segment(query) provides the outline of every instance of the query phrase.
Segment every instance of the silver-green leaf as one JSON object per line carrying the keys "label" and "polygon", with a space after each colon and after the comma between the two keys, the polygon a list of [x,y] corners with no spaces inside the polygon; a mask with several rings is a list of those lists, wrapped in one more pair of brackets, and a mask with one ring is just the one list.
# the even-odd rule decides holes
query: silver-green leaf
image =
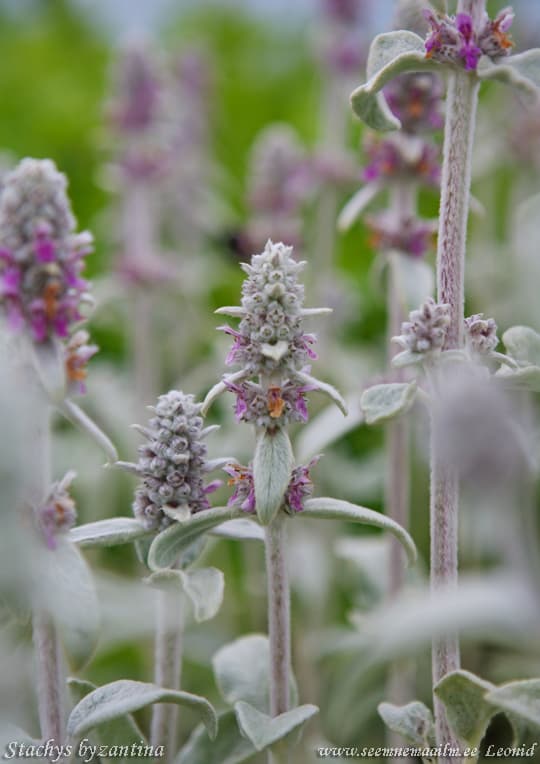
{"label": "silver-green leaf", "polygon": [[245,518],[240,518],[227,521],[209,531],[209,535],[232,540],[252,540],[264,542],[265,535],[262,527],[255,521]]}
{"label": "silver-green leaf", "polygon": [[391,731],[395,732],[414,745],[420,747],[431,746],[434,742],[434,724],[431,710],[421,702],[413,701],[403,706],[399,706],[385,702],[379,704],[378,712],[385,724]]}
{"label": "silver-green leaf", "polygon": [[351,103],[354,113],[374,130],[385,131],[399,129],[401,124],[398,118],[394,116],[380,91],[391,79],[404,72],[413,71],[432,70],[440,66],[426,57],[424,40],[414,33],[402,30],[378,35],[372,42],[368,58],[367,69],[368,82],[357,89],[351,94]]}
{"label": "silver-green leaf", "polygon": [[246,702],[238,701],[235,705],[236,716],[240,730],[253,744],[257,750],[262,751],[283,738],[302,725],[315,714],[319,711],[317,706],[310,704],[306,704],[292,709],[276,717],[271,717],[261,712]]}
{"label": "silver-green leaf", "polygon": [[341,500],[325,497],[312,498],[305,501],[304,510],[296,516],[321,519],[345,520],[378,527],[391,533],[398,539],[403,546],[407,554],[409,564],[414,564],[417,557],[416,547],[412,538],[404,528],[386,516],[373,510]]}
{"label": "silver-green leaf", "polygon": [[87,695],[75,706],[68,719],[67,732],[71,738],[76,739],[98,726],[156,703],[172,703],[188,707],[200,716],[208,731],[209,737],[215,737],[217,730],[217,718],[213,707],[205,698],[185,692],[166,689],[154,684],[128,680],[119,680],[98,688]]}
{"label": "silver-green leaf", "polygon": [[117,517],[81,525],[74,528],[69,532],[69,540],[81,547],[91,547],[112,546],[120,544],[130,543],[149,534],[149,533],[136,518]]}
{"label": "silver-green leaf", "polygon": [[[232,705],[238,701],[245,701],[262,712],[269,713],[269,673],[270,657],[268,636],[259,634],[251,634],[242,637],[220,648],[214,655],[212,661],[215,678],[219,691],[225,702]],[[290,697],[291,704],[295,704],[297,700],[296,682],[291,674]]]}
{"label": "silver-green leaf", "polygon": [[253,462],[253,475],[256,509],[258,517],[262,525],[268,525],[276,515],[282,505],[285,493],[289,484],[293,467],[293,455],[289,437],[285,429],[279,428],[273,431],[264,430],[260,435],[257,441]]}
{"label": "silver-green leaf", "polygon": [[390,420],[407,412],[411,407],[416,397],[417,387],[415,382],[408,383],[393,383],[377,385],[367,389],[362,394],[360,403],[367,424],[375,424]]}
{"label": "silver-green leaf", "polygon": [[502,337],[505,346],[509,355],[517,361],[523,364],[534,366],[540,366],[540,335],[530,327],[524,326],[514,326],[505,331]]}
{"label": "silver-green leaf", "polygon": [[522,90],[533,97],[537,97],[540,90],[540,49],[536,48],[504,58],[495,63],[485,56],[480,60],[477,72],[480,79],[485,80],[494,79]]}
{"label": "silver-green leaf", "polygon": [[252,743],[241,734],[238,728],[235,712],[231,709],[218,717],[219,728],[216,738],[211,740],[204,726],[198,725],[174,761],[174,764],[242,764],[253,759],[257,752]]}
{"label": "silver-green leaf", "polygon": [[503,366],[496,372],[495,377],[505,388],[517,390],[523,390],[536,393],[540,392],[540,366],[531,366],[533,365],[517,369],[511,369],[507,366]]}
{"label": "silver-green leaf", "polygon": [[193,607],[193,614],[196,622],[200,623],[212,619],[220,609],[223,600],[224,588],[224,577],[222,571],[212,567],[188,570],[166,569],[155,572],[147,579],[150,584],[160,587],[173,585],[180,588],[189,599]]}
{"label": "silver-green leaf", "polygon": [[540,679],[525,680],[507,683],[495,688],[486,694],[485,700],[497,709],[518,717],[535,726],[540,728]]}
{"label": "silver-green leaf", "polygon": [[497,711],[485,699],[485,694],[495,689],[494,685],[482,679],[467,671],[459,670],[444,676],[434,688],[434,692],[440,699],[444,703],[449,724],[457,737],[469,746],[475,748],[479,747],[487,729],[490,720]]}
{"label": "silver-green leaf", "polygon": [[[109,722],[101,724],[96,729],[94,733],[98,743],[110,747],[114,745],[119,746],[129,746],[133,744],[138,745],[146,742],[145,737],[131,714],[118,717]],[[67,682],[73,699],[77,702],[81,701],[86,696],[97,689],[95,685],[89,681],[76,678],[68,678]],[[141,762],[143,758],[130,757],[129,761],[136,762]]]}
{"label": "silver-green leaf", "polygon": [[207,531],[225,521],[242,515],[241,511],[227,507],[218,507],[193,514],[183,521],[175,523],[157,535],[152,542],[148,554],[147,560],[149,567],[153,570],[158,570],[169,567],[176,562],[181,553],[189,547]]}
{"label": "silver-green leaf", "polygon": [[105,452],[110,464],[114,464],[118,459],[118,454],[114,445],[110,439],[88,415],[74,402],[67,398],[57,404],[60,412],[73,424],[91,437],[100,448]]}

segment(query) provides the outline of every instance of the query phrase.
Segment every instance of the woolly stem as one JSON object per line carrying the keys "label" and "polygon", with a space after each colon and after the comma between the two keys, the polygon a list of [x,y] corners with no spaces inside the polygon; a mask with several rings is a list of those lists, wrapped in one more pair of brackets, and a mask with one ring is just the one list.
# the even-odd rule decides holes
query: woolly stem
{"label": "woolly stem", "polygon": [[[270,712],[273,718],[289,710],[290,690],[291,649],[290,620],[290,597],[286,553],[286,540],[285,515],[281,510],[266,528],[265,541],[268,600],[268,624],[270,647]],[[288,748],[282,744],[274,747],[274,751],[268,754],[268,764],[288,764]]]}
{"label": "woolly stem", "polygon": [[286,557],[285,515],[280,511],[266,529],[265,541],[268,597],[268,622],[270,645],[270,708],[272,716],[277,716],[289,710],[290,641],[289,584]]}
{"label": "woolly stem", "polygon": [[[154,680],[157,685],[176,690],[180,689],[182,650],[183,622],[182,604],[178,596],[171,596],[170,592],[159,591],[156,603],[156,626],[154,652],[155,660]],[[154,704],[152,711],[151,734],[151,744],[155,747],[159,745],[165,746],[165,761],[173,761],[177,751],[178,729],[178,706],[171,704]]]}
{"label": "woolly stem", "polygon": [[[450,320],[445,349],[458,348],[463,344],[465,249],[470,190],[472,153],[479,83],[474,74],[456,70],[450,72],[447,95],[437,259],[437,285],[438,301],[450,304]],[[459,488],[457,472],[443,457],[441,451],[444,435],[432,416],[431,449],[430,526],[431,534],[431,587],[434,597],[441,590],[457,586],[458,574],[458,520]],[[460,665],[459,640],[456,632],[451,631],[444,636],[435,638],[432,643],[432,674],[434,685],[447,673],[458,669]],[[443,704],[434,696],[437,744],[460,748],[459,743],[451,733]],[[478,10],[486,5],[484,0],[459,0],[458,10]],[[443,758],[443,762],[459,760]]]}
{"label": "woolly stem", "polygon": [[[33,641],[34,646],[38,711],[42,740],[52,739],[58,744],[64,743],[64,707],[65,679],[60,645],[54,624],[46,609],[35,608],[32,619]],[[27,444],[32,444],[33,460],[32,469],[27,471],[27,480],[24,487],[24,501],[26,505],[39,509],[46,497],[49,490],[51,474],[50,453],[50,406],[42,389],[35,379],[35,372],[31,365],[23,363],[20,370],[21,374],[19,391],[24,387],[24,399],[27,403],[27,408],[21,415]]]}

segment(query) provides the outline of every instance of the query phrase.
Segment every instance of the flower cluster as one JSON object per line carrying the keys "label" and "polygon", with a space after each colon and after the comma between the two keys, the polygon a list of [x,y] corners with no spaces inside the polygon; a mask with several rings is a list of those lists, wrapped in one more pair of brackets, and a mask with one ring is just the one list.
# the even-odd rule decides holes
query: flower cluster
{"label": "flower cluster", "polygon": [[407,73],[393,79],[384,89],[384,96],[392,112],[401,121],[401,129],[407,134],[417,134],[443,128],[443,117],[441,111],[443,88],[440,78],[432,73],[423,73]]}
{"label": "flower cluster", "polygon": [[347,76],[358,73],[364,63],[366,51],[362,41],[366,12],[369,8],[369,3],[365,0],[361,3],[357,0],[322,0],[323,26],[320,43],[322,56],[327,67],[338,76]]}
{"label": "flower cluster", "polygon": [[242,318],[238,330],[226,325],[218,328],[233,337],[234,341],[225,363],[240,365],[241,371],[226,377],[208,394],[205,408],[218,393],[228,390],[236,394],[236,419],[275,430],[291,422],[308,420],[305,393],[311,390],[321,389],[345,407],[337,391],[309,376],[308,360],[317,358],[312,346],[316,340],[316,336],[303,330],[303,316],[327,312],[327,309],[307,309],[303,307],[304,289],[297,276],[306,263],[294,261],[291,247],[268,241],[263,253],[253,256],[250,264],[241,265],[248,275],[243,285],[241,307],[223,307],[216,312]]}
{"label": "flower cluster", "polygon": [[463,65],[467,71],[475,71],[481,56],[485,55],[492,59],[496,59],[508,54],[513,44],[507,33],[512,23],[514,16],[512,9],[506,7],[496,15],[495,19],[491,20],[485,11],[478,20],[468,13],[459,13],[454,16],[438,15],[430,9],[425,9],[424,14],[431,27],[431,31],[425,42],[426,57],[442,62]]}
{"label": "flower cluster", "polygon": [[12,329],[28,329],[36,342],[41,343],[54,336],[67,338],[74,325],[84,318],[80,312],[82,303],[89,300],[88,285],[81,277],[85,257],[91,250],[92,237],[88,232],[75,233],[75,222],[66,193],[67,180],[50,160],[24,159],[15,170],[6,176],[0,200],[0,301]]}
{"label": "flower cluster", "polygon": [[75,476],[75,472],[71,471],[66,474],[62,480],[53,484],[49,494],[44,503],[39,509],[37,515],[39,524],[48,548],[55,549],[57,545],[57,536],[70,530],[75,525],[77,516],[75,504],[69,493],[69,488]]}
{"label": "flower cluster", "polygon": [[204,481],[205,474],[216,467],[207,460],[207,448],[203,438],[212,428],[203,429],[203,420],[200,414],[201,404],[195,402],[194,397],[176,390],[159,397],[156,406],[151,408],[155,415],[150,419],[148,428],[137,428],[148,441],[139,448],[139,458],[136,465],[119,465],[133,469],[143,480],[136,492],[133,507],[134,515],[150,530],[159,530],[168,526],[185,512],[192,514],[210,507],[207,495],[219,487],[220,480],[206,485]]}
{"label": "flower cluster", "polygon": [[298,281],[298,273],[306,263],[293,260],[291,247],[269,241],[262,254],[253,256],[250,264],[241,264],[248,275],[242,287],[242,319],[237,332],[227,325],[219,328],[234,337],[234,344],[227,358],[227,363],[240,365],[246,370],[246,376],[271,375],[277,372],[291,372],[305,365],[309,358],[317,358],[310,346],[316,341],[314,335],[304,333],[302,323],[304,288]]}
{"label": "flower cluster", "polygon": [[365,154],[368,162],[363,171],[363,181],[368,182],[379,180],[415,180],[424,184],[438,186],[440,179],[439,151],[437,146],[432,142],[416,137],[405,138],[400,132],[387,138],[383,138],[371,133],[366,136],[364,143]]}
{"label": "flower cluster", "polygon": [[495,320],[491,318],[485,320],[482,313],[475,314],[465,319],[465,339],[467,347],[477,354],[487,354],[495,350],[499,341],[497,335],[497,326]]}
{"label": "flower cluster", "polygon": [[423,257],[432,245],[436,230],[436,221],[425,220],[412,216],[399,220],[391,211],[386,211],[377,214],[366,216],[365,222],[370,232],[370,242],[373,247],[381,251],[390,251],[394,250],[415,257]]}
{"label": "flower cluster", "polygon": [[82,329],[74,333],[65,346],[65,360],[66,376],[72,391],[81,394],[86,392],[85,380],[87,376],[87,371],[86,366],[88,362],[99,350],[98,346],[89,343],[90,338],[89,334],[86,330]]}
{"label": "flower cluster", "polygon": [[[230,476],[228,486],[234,486],[234,490],[228,502],[228,506],[236,506],[248,513],[255,513],[255,495],[253,475],[251,464],[246,467],[237,463],[231,462],[222,469]],[[283,507],[288,513],[301,512],[304,508],[304,501],[312,495],[313,485],[310,475],[310,471],[319,460],[321,456],[316,456],[306,465],[300,465],[292,470],[291,479],[283,500]]]}
{"label": "flower cluster", "polygon": [[235,415],[238,421],[251,422],[260,427],[271,428],[275,426],[277,419],[282,426],[294,422],[306,422],[308,418],[307,404],[305,393],[314,389],[314,385],[302,384],[286,379],[281,385],[270,385],[266,389],[261,385],[249,380],[236,383],[224,379],[228,390],[236,394]]}
{"label": "flower cluster", "polygon": [[450,305],[436,302],[432,298],[428,298],[419,309],[412,311],[409,316],[409,321],[404,322],[401,327],[402,334],[391,339],[409,353],[424,354],[440,351],[443,347],[445,341],[447,329],[450,322]]}

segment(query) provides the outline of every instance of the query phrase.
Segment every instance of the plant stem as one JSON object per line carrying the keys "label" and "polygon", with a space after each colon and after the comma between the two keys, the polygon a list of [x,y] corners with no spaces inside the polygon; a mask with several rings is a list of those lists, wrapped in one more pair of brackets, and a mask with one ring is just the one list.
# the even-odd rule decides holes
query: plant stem
{"label": "plant stem", "polygon": [[[460,348],[463,344],[465,251],[471,176],[471,165],[478,90],[478,80],[474,74],[456,70],[450,72],[447,93],[437,260],[437,301],[450,304],[450,319],[445,349]],[[430,511],[431,547],[431,589],[434,596],[441,590],[457,586],[458,574],[458,521],[459,487],[457,472],[441,455],[441,446],[445,436],[432,415]],[[460,665],[459,640],[456,632],[450,632],[434,639],[432,645],[432,672],[434,685],[449,671],[457,670]],[[460,747],[450,730],[443,704],[434,696],[437,745]],[[476,11],[486,0],[472,0]],[[466,0],[459,0],[458,11],[465,10]],[[443,762],[459,762],[457,758],[447,759]]]}
{"label": "plant stem", "polygon": [[270,710],[272,716],[277,716],[289,710],[290,664],[290,621],[289,602],[290,598],[286,554],[285,514],[280,511],[266,529],[265,541],[268,597],[268,622],[270,645]]}
{"label": "plant stem", "polygon": [[[154,680],[157,685],[176,690],[180,688],[182,650],[183,616],[181,598],[175,593],[172,597],[170,592],[159,591],[156,604],[156,625],[154,653],[155,657],[155,667]],[[178,706],[171,704],[154,704],[152,712],[151,735],[151,742],[153,746],[163,745],[165,749],[165,761],[172,761],[177,753],[178,723]]]}
{"label": "plant stem", "polygon": [[[58,745],[63,743],[65,734],[64,715],[65,678],[61,649],[55,627],[47,610],[36,607],[33,613],[32,620],[33,640],[36,665],[36,677],[38,712],[42,740],[53,739]],[[50,408],[46,395],[35,377],[36,373],[30,362],[24,360],[27,349],[24,345],[21,349],[22,362],[16,374],[21,376],[18,390],[27,404],[25,410],[20,412],[25,441],[32,446],[33,458],[32,469],[27,471],[23,497],[25,505],[39,509],[46,497],[50,487],[51,477]]]}

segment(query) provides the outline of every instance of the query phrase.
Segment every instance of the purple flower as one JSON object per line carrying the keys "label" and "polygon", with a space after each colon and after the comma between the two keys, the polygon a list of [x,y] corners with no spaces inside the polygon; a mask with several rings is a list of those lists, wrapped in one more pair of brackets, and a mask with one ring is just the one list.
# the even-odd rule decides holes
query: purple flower
{"label": "purple flower", "polygon": [[404,74],[392,80],[384,89],[384,95],[392,112],[398,117],[405,132],[415,134],[442,128],[443,124],[443,117],[441,111],[443,91],[441,80],[434,74],[425,72],[423,73],[410,73]]}
{"label": "purple flower", "polygon": [[293,422],[306,422],[308,418],[307,402],[304,394],[316,388],[314,386],[298,383],[293,380],[287,380],[281,385],[270,385],[266,388],[259,384],[248,380],[237,383],[231,382],[225,377],[224,382],[228,390],[236,394],[235,413],[237,421],[248,422],[271,429]]}
{"label": "purple flower", "polygon": [[70,339],[66,345],[65,350],[65,357],[66,375],[72,392],[82,394],[86,393],[85,381],[87,374],[86,366],[89,360],[98,352],[99,348],[95,345],[88,344],[90,339],[89,334],[86,330],[78,330]]}
{"label": "purple flower", "polygon": [[[228,486],[234,486],[234,491],[228,501],[228,506],[238,506],[247,513],[255,514],[256,510],[254,483],[251,462],[247,467],[236,463],[231,463],[222,468],[231,477],[228,481]],[[284,497],[284,510],[292,512],[301,512],[304,508],[304,500],[312,495],[313,487],[309,472],[322,456],[319,455],[310,460],[309,464],[296,467],[292,472],[291,479]]]}
{"label": "purple flower", "polygon": [[311,459],[307,465],[302,465],[295,468],[292,473],[291,480],[285,495],[285,505],[290,511],[297,512],[301,512],[304,508],[304,500],[312,495],[313,485],[310,475],[310,470],[317,464],[322,455],[317,455]]}
{"label": "purple flower", "polygon": [[438,185],[440,178],[439,150],[435,144],[415,136],[405,134],[400,132],[385,139],[371,133],[366,136],[365,147],[368,163],[364,170],[363,177],[364,182],[372,182],[376,180],[415,179],[428,185]]}
{"label": "purple flower", "polygon": [[234,491],[227,503],[228,506],[238,506],[244,511],[248,513],[255,513],[255,496],[253,476],[251,464],[246,467],[236,463],[231,463],[222,468],[231,478],[226,482],[230,486],[234,486]]}
{"label": "purple flower", "polygon": [[156,118],[160,95],[160,84],[156,72],[156,65],[144,49],[135,47],[125,52],[120,62],[118,74],[118,93],[117,100],[111,108],[113,121],[123,130],[130,132],[135,132],[145,131],[152,127]]}
{"label": "purple flower", "polygon": [[57,536],[70,530],[75,524],[77,515],[75,504],[69,493],[69,488],[75,476],[75,472],[69,471],[62,480],[54,484],[49,495],[42,506],[38,510],[38,521],[48,548],[54,550],[57,545]]}
{"label": "purple flower", "polygon": [[411,217],[405,221],[399,220],[390,212],[384,212],[379,214],[366,216],[366,223],[371,233],[370,244],[376,249],[385,251],[396,250],[414,257],[423,257],[432,246],[434,238],[436,222]]}
{"label": "purple flower", "polygon": [[431,27],[431,31],[425,42],[426,56],[442,62],[457,63],[463,64],[466,70],[475,71],[482,54],[494,59],[508,54],[513,43],[507,33],[515,16],[509,7],[499,13],[494,20],[489,19],[487,13],[483,13],[480,19],[474,19],[469,13],[459,13],[455,16],[437,16],[431,9],[425,9],[424,14]]}
{"label": "purple flower", "polygon": [[75,223],[66,193],[66,179],[49,160],[24,159],[6,178],[0,202],[0,304],[4,309],[10,326],[16,330],[28,328],[34,340],[40,344],[53,336],[67,338],[74,324],[82,320],[81,306],[88,298],[88,284],[79,276],[85,264],[83,259],[91,250],[91,236],[87,233],[74,233]]}

